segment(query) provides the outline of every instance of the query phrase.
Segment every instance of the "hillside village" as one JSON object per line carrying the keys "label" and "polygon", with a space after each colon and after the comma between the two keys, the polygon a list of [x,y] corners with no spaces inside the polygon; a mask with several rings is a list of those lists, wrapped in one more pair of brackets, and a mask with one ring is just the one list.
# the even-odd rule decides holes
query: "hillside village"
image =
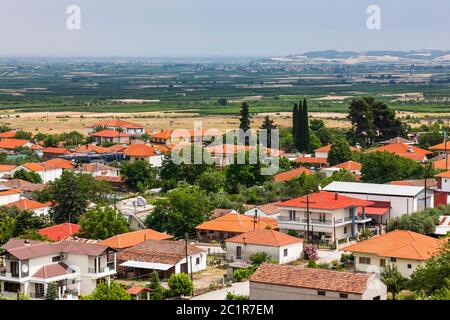
{"label": "hillside village", "polygon": [[[280,149],[262,140],[257,147],[226,143],[225,135],[221,143],[211,146],[206,131],[186,129],[183,135],[174,135],[172,128],[149,128],[124,119],[113,118],[87,127],[87,136],[75,131],[61,134],[30,133],[2,122],[0,129],[0,299],[93,300],[108,299],[160,300],[169,299],[258,300],[323,300],[450,299],[449,249],[450,215],[450,143],[447,139],[448,126],[442,122],[412,128],[405,125],[384,103],[366,97],[352,100],[348,114],[352,129],[331,128],[308,115],[308,103],[306,99],[293,106],[291,128],[279,128],[274,117],[266,116],[263,123],[252,123],[251,104],[242,103],[239,129],[279,130]],[[170,157],[172,150],[200,143],[203,151],[214,159],[214,164],[175,164]],[[255,164],[235,164],[239,153],[247,154],[268,150],[268,158],[279,157],[279,171],[272,176],[261,175],[259,170],[268,164],[262,159]]]}

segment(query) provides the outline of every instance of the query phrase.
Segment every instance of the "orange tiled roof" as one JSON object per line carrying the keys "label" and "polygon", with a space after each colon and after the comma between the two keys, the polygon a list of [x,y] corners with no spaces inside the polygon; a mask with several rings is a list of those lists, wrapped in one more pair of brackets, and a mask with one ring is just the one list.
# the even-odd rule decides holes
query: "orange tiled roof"
{"label": "orange tiled roof", "polygon": [[369,278],[374,275],[366,273],[359,273],[307,268],[289,265],[269,264],[263,263],[250,278],[250,282],[254,282],[278,285],[283,286],[295,287],[346,293],[362,294],[367,288]]}
{"label": "orange tiled roof", "polygon": [[440,159],[433,162],[432,161],[433,166],[435,169],[450,170],[450,156],[447,161],[444,157],[444,159]]}
{"label": "orange tiled roof", "polygon": [[0,165],[0,172],[10,171],[16,168],[18,166],[14,165]]}
{"label": "orange tiled roof", "polygon": [[[350,197],[344,196],[337,193],[324,191],[320,191],[309,194],[309,208],[314,209],[335,210],[344,208],[355,207],[364,207],[373,204],[373,202]],[[307,196],[304,196],[282,202],[277,205],[284,207],[290,207],[307,208]]]}
{"label": "orange tiled roof", "polygon": [[28,163],[22,164],[22,166],[31,171],[36,172],[48,171],[49,170],[61,169],[62,168],[55,165],[56,164],[45,162],[41,162],[43,163]]}
{"label": "orange tiled roof", "polygon": [[443,172],[435,175],[435,177],[448,178],[450,178],[450,171],[445,171],[447,172]]}
{"label": "orange tiled roof", "polygon": [[140,157],[148,157],[157,155],[155,148],[144,144],[132,144],[134,145],[129,145],[124,151],[125,156]]}
{"label": "orange tiled roof", "polygon": [[254,209],[258,209],[264,212],[266,215],[270,215],[274,214],[279,213],[280,209],[278,206],[279,203],[281,203],[281,201],[277,201],[279,202],[270,203],[254,207],[256,208]]}
{"label": "orange tiled roof", "polygon": [[37,144],[32,144],[31,147],[32,150],[44,150],[45,148]]}
{"label": "orange tiled roof", "polygon": [[114,248],[121,249],[131,247],[139,244],[147,240],[165,240],[173,238],[173,236],[150,229],[145,229],[143,230],[135,231],[121,234],[111,237],[102,241],[97,244]]}
{"label": "orange tiled roof", "polygon": [[[328,152],[326,153],[330,152],[331,148],[332,148],[332,144],[329,144],[314,150],[314,152]],[[358,148],[354,147],[355,146],[350,146],[351,151],[358,151]]]}
{"label": "orange tiled roof", "polygon": [[292,180],[298,177],[303,174],[303,173],[307,175],[312,174],[312,171],[306,168],[302,167],[280,173],[277,174],[273,176],[274,181],[279,182],[284,182]]}
{"label": "orange tiled roof", "polygon": [[441,241],[437,239],[407,230],[397,230],[372,238],[344,248],[343,251],[374,254],[383,257],[392,257],[415,260],[427,260],[437,253],[440,249]]}
{"label": "orange tiled roof", "polygon": [[344,169],[350,171],[360,171],[362,167],[363,166],[359,163],[354,161],[348,161],[334,166],[334,168],[339,168]]}
{"label": "orange tiled roof", "polygon": [[51,205],[48,203],[41,203],[33,200],[27,199],[26,198],[15,202],[10,203],[4,206],[11,207],[16,207],[22,210],[30,210],[48,207]]}
{"label": "orange tiled roof", "polygon": [[50,240],[55,241],[59,241],[64,239],[80,231],[81,227],[77,224],[67,223],[63,223],[61,224],[60,224],[41,229],[38,231],[40,235],[45,236],[47,236]]}
{"label": "orange tiled roof", "polygon": [[70,154],[70,151],[64,148],[54,147],[48,147],[44,149],[43,150],[44,153],[59,154]]}
{"label": "orange tiled roof", "polygon": [[60,158],[55,158],[53,159],[42,162],[44,165],[45,166],[55,168],[59,168],[69,170],[75,168],[70,160],[68,160]]}
{"label": "orange tiled roof", "polygon": [[170,139],[172,132],[171,130],[165,130],[160,132],[152,134],[150,135],[154,138],[161,139]]}
{"label": "orange tiled roof", "polygon": [[306,164],[304,163],[311,164],[322,164],[326,165],[327,163],[327,159],[325,158],[309,157],[305,157],[301,156],[293,161],[297,163],[301,163]]}
{"label": "orange tiled roof", "polygon": [[140,286],[133,286],[127,289],[127,293],[131,295],[137,295],[143,292],[151,292],[152,290],[152,289]]}
{"label": "orange tiled roof", "polygon": [[123,182],[122,177],[118,176],[95,176],[94,178],[97,180],[101,181],[112,182],[118,183]]}
{"label": "orange tiled roof", "polygon": [[450,141],[448,141],[445,143],[443,142],[439,144],[432,146],[431,146],[427,149],[434,151],[446,151],[446,150],[450,152]]}
{"label": "orange tiled roof", "polygon": [[12,130],[9,131],[0,133],[0,138],[14,138],[17,132],[18,131]]}
{"label": "orange tiled roof", "polygon": [[101,126],[108,127],[112,127],[131,128],[144,128],[142,125],[126,121],[119,119],[114,119],[110,120],[104,121],[94,124],[93,126],[90,127],[97,127]]}
{"label": "orange tiled roof", "polygon": [[[254,218],[249,216],[244,215],[237,213],[230,213],[220,217],[203,223],[196,227],[197,230],[208,230],[215,231],[232,232],[241,233],[250,231],[254,229]],[[269,228],[274,229],[278,227],[277,220],[268,218],[261,218],[261,217],[257,219],[256,228],[260,229],[264,229]]]}
{"label": "orange tiled roof", "polygon": [[21,147],[30,142],[28,140],[20,139],[5,139],[1,141],[0,142],[0,149],[15,149],[19,147]]}
{"label": "orange tiled roof", "polygon": [[122,146],[124,145],[118,144],[116,144],[111,146],[105,149],[109,150],[107,151],[110,152],[122,152],[126,147]]}
{"label": "orange tiled roof", "polygon": [[107,153],[111,151],[107,148],[102,147],[91,144],[86,144],[88,145],[81,145],[74,149],[74,152],[79,153],[93,153],[91,152],[100,153]]}
{"label": "orange tiled roof", "polygon": [[112,130],[104,130],[102,131],[96,132],[92,135],[94,136],[99,137],[113,138],[120,137],[129,137],[130,135],[126,133],[118,131]]}
{"label": "orange tiled roof", "polygon": [[395,154],[402,157],[410,159],[416,161],[423,161],[427,155],[431,154],[432,152],[410,145],[399,143],[392,143],[394,144],[389,144],[376,148],[366,151],[366,153],[379,152],[384,152],[384,151]]}
{"label": "orange tiled roof", "polygon": [[226,242],[248,244],[265,246],[280,247],[292,244],[298,243],[302,243],[304,240],[273,230],[257,229],[244,233],[240,234],[234,237],[227,239]]}
{"label": "orange tiled roof", "polygon": [[6,190],[0,191],[0,196],[3,196],[15,194],[20,194],[22,191],[15,189],[10,189]]}

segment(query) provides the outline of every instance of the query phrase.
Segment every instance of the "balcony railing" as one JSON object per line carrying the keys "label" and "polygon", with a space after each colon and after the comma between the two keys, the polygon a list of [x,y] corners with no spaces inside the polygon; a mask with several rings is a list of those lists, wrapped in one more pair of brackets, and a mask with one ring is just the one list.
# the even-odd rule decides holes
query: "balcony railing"
{"label": "balcony railing", "polygon": [[[279,216],[278,219],[281,222],[286,222],[290,223],[307,224],[309,219],[297,217],[293,218],[284,216]],[[325,226],[333,226],[333,221],[334,220],[326,220],[310,218],[309,221],[310,224]],[[349,222],[353,221],[351,217],[341,217],[343,218],[338,218],[334,221],[336,224],[340,224]],[[356,218],[355,221],[357,221]]]}
{"label": "balcony railing", "polygon": [[96,272],[95,268],[88,268],[88,273],[95,274],[103,273],[108,272],[113,269],[114,269],[112,266],[112,268],[108,266],[104,266],[106,267],[100,267]]}
{"label": "balcony railing", "polygon": [[2,277],[15,278],[19,278],[19,274],[12,274],[11,272],[1,271],[0,272],[0,276]]}

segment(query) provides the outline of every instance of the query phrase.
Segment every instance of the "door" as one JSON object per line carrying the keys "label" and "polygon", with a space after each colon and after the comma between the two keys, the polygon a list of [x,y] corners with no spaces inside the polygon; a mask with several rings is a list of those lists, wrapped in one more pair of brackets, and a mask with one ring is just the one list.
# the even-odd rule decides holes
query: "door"
{"label": "door", "polygon": [[239,246],[237,246],[236,249],[236,259],[240,260],[242,257],[242,248]]}
{"label": "door", "polygon": [[35,289],[34,296],[37,298],[43,298],[44,296],[44,284],[40,283],[35,283]]}
{"label": "door", "polygon": [[187,263],[184,263],[180,265],[180,270],[183,274],[184,273],[188,274],[188,267]]}
{"label": "door", "polygon": [[447,205],[447,192],[439,192],[435,191],[434,194],[434,207],[436,207],[439,205]]}

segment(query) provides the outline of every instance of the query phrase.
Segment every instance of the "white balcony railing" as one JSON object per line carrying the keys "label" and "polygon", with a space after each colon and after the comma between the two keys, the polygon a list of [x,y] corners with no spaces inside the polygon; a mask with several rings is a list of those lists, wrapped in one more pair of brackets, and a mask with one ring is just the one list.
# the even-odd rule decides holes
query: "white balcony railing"
{"label": "white balcony railing", "polygon": [[[336,225],[345,223],[349,223],[353,220],[352,219],[351,217],[341,217],[343,218],[338,218],[333,221],[334,220],[326,220],[310,218],[309,223],[313,225],[327,226],[332,227],[334,222]],[[302,224],[307,224],[309,219],[297,217],[293,218],[284,216],[279,216],[278,219],[281,222],[287,223]],[[355,218],[355,222],[357,221]]]}

